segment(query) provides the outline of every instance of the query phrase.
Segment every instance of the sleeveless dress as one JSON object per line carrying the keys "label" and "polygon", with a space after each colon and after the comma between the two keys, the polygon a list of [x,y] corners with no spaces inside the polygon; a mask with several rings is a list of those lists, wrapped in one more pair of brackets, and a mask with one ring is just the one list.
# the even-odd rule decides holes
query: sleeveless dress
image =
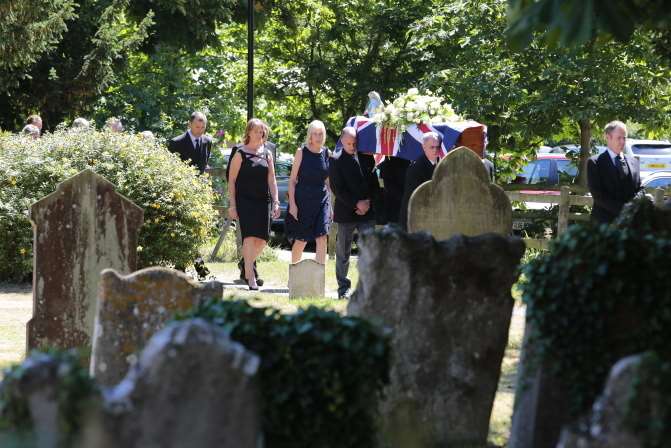
{"label": "sleeveless dress", "polygon": [[269,237],[270,225],[270,196],[268,184],[268,153],[265,149],[257,154],[250,154],[242,150],[236,151],[242,156],[242,163],[236,181],[236,205],[242,237],[256,237],[267,241]]}
{"label": "sleeveless dress", "polygon": [[291,240],[312,241],[321,236],[328,234],[330,218],[330,201],[328,189],[326,185],[329,164],[328,157],[328,149],[324,147],[318,154],[313,153],[304,145],[302,149],[302,160],[299,168],[295,190],[295,199],[298,210],[298,221],[295,220],[291,214],[287,213],[285,223],[287,237]]}

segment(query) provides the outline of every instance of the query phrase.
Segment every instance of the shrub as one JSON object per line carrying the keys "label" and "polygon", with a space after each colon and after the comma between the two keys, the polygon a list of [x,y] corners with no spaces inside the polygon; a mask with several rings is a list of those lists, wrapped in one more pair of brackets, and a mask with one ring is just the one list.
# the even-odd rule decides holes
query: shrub
{"label": "shrub", "polygon": [[637,214],[622,214],[629,222],[619,222],[620,228],[613,226],[573,226],[553,244],[549,253],[530,262],[525,269],[526,283],[522,284],[524,302],[528,305],[528,320],[536,330],[533,336],[533,347],[538,361],[547,360],[566,387],[572,416],[576,417],[587,410],[602,389],[611,366],[623,356],[654,349],[669,360],[671,332],[671,238],[669,232],[658,231],[645,222],[654,224],[656,219],[650,217],[652,205],[645,200],[629,210],[637,210]]}
{"label": "shrub", "polygon": [[90,168],[116,185],[116,190],[144,209],[144,222],[139,236],[138,266],[161,265],[188,266],[198,255],[198,247],[209,238],[214,227],[213,194],[207,176],[197,177],[196,170],[181,162],[178,157],[168,152],[161,141],[151,142],[131,134],[90,131],[82,132],[58,131],[36,140],[17,135],[0,137],[0,236],[0,279],[23,280],[29,278],[32,268],[32,231],[28,216],[30,205],[55,190],[57,184],[84,169]]}
{"label": "shrub", "polygon": [[388,383],[390,348],[388,338],[369,322],[358,318],[341,316],[336,313],[311,307],[291,315],[285,315],[274,309],[253,307],[242,301],[222,301],[212,300],[201,305],[180,319],[197,317],[205,319],[230,331],[232,338],[259,355],[262,361],[259,373],[260,386],[263,405],[263,426],[267,447],[324,448],[366,447],[375,445],[375,419],[380,395],[384,385]]}

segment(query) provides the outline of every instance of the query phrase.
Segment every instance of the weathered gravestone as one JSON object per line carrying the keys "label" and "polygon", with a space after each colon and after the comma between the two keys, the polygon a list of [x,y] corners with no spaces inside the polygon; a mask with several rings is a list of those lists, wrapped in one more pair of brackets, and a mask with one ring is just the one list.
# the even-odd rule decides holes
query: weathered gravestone
{"label": "weathered gravestone", "polygon": [[[643,420],[652,423],[649,428],[654,428],[654,422],[662,423],[662,414],[664,395],[648,370],[644,366],[642,355],[635,355],[623,359],[614,365],[611,371],[602,396],[594,404],[591,414],[583,421],[564,429],[557,448],[643,448],[647,446],[644,439],[645,433],[634,434],[631,423]],[[632,393],[636,384],[639,388],[638,394]]]}
{"label": "weathered gravestone", "polygon": [[289,265],[289,298],[306,297],[323,297],[325,294],[325,266],[314,260],[306,259],[294,264]]}
{"label": "weathered gravestone", "polygon": [[186,311],[205,300],[212,298],[221,298],[223,294],[223,286],[220,282],[197,283],[184,273],[166,268],[155,267],[141,270],[127,276],[122,276],[112,269],[104,270],[101,275],[91,363],[91,374],[96,377],[98,384],[109,386],[118,383],[127,373],[128,367],[152,336],[164,326],[177,312]]}
{"label": "weathered gravestone", "polygon": [[480,158],[468,148],[461,147],[451,151],[438,164],[434,172],[432,180],[419,186],[412,195],[408,207],[408,232],[426,231],[430,233],[438,240],[444,240],[458,234],[472,236],[491,232],[509,236],[512,231],[512,210],[510,202],[504,191],[498,186],[491,183],[487,172]]}
{"label": "weathered gravestone", "polygon": [[31,217],[34,227],[33,317],[27,324],[27,350],[45,346],[66,348],[90,346],[93,332],[98,285],[101,271],[108,267],[123,272],[135,271],[138,235],[143,219],[143,210],[115,191],[115,186],[102,177],[87,169],[59,184],[56,191],[31,206]]}
{"label": "weathered gravestone", "polygon": [[[72,361],[78,359],[73,356],[56,356],[34,351],[20,365],[20,375],[6,375],[0,385],[0,416],[5,424],[0,425],[0,446],[17,447],[55,448],[69,446],[77,440],[63,432],[63,426],[71,423],[68,417],[73,413],[78,412],[80,416],[97,412],[102,398],[93,387],[85,387],[91,382],[72,380],[77,375],[73,371],[78,366]],[[76,406],[63,406],[64,402],[72,405],[75,394],[85,398],[78,402]],[[17,420],[20,420],[21,427],[16,429]],[[29,434],[28,429],[32,429],[33,433]]]}
{"label": "weathered gravestone", "polygon": [[[20,380],[0,383],[0,388],[14,412],[13,421],[17,420],[16,405],[25,406],[32,429],[36,432],[35,443],[29,444],[38,448],[55,448],[61,446],[107,448],[181,448],[185,447],[214,448],[257,448],[262,446],[259,397],[256,375],[260,362],[259,358],[231,339],[223,329],[202,320],[190,320],[171,324],[153,336],[124,380],[114,387],[105,389],[73,390],[81,380],[64,368],[70,367],[50,355],[34,354],[23,363]],[[78,433],[70,433],[76,425],[83,429]],[[67,386],[72,393],[62,393]]]}
{"label": "weathered gravestone", "polygon": [[88,446],[105,447],[143,447],[179,448],[188,446],[214,448],[257,448],[261,436],[259,394],[255,378],[261,360],[241,345],[232,341],[225,331],[202,320],[196,319],[172,324],[155,334],[123,381],[106,395],[106,417],[100,443],[93,443],[96,437],[87,440]]}
{"label": "weathered gravestone", "polygon": [[383,446],[400,447],[485,446],[487,437],[491,412],[500,374],[500,368],[508,338],[508,332],[513,306],[511,287],[516,279],[516,270],[525,247],[520,239],[490,233],[474,237],[458,236],[439,242],[426,233],[410,234],[391,228],[363,235],[359,259],[359,284],[348,305],[347,313],[380,322],[392,330],[392,352],[391,384],[385,392],[386,398],[381,407]]}

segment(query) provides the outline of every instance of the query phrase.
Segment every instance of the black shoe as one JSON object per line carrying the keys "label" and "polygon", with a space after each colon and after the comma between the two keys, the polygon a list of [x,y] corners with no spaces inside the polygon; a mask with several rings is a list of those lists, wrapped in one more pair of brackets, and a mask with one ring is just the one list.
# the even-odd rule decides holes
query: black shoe
{"label": "black shoe", "polygon": [[254,291],[259,290],[258,283],[256,284],[258,285],[254,286],[251,285],[249,280],[246,280],[247,284],[250,291]]}
{"label": "black shoe", "polygon": [[256,280],[258,286],[263,286],[264,282],[259,276],[257,268],[256,261],[254,261],[253,267]]}

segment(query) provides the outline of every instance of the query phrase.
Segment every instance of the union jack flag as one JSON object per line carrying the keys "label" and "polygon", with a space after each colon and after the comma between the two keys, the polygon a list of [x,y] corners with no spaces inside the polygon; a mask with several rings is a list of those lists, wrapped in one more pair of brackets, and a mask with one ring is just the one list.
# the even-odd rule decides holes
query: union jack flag
{"label": "union jack flag", "polygon": [[480,128],[484,137],[487,127],[474,121],[470,121],[430,124],[411,125],[406,131],[399,135],[396,129],[380,127],[369,118],[364,116],[355,116],[347,120],[347,126],[354,127],[357,131],[357,151],[376,154],[376,158],[380,156],[393,156],[413,161],[420,157],[423,153],[421,141],[423,133],[434,131],[441,137],[441,158],[453,149],[466,129]]}

